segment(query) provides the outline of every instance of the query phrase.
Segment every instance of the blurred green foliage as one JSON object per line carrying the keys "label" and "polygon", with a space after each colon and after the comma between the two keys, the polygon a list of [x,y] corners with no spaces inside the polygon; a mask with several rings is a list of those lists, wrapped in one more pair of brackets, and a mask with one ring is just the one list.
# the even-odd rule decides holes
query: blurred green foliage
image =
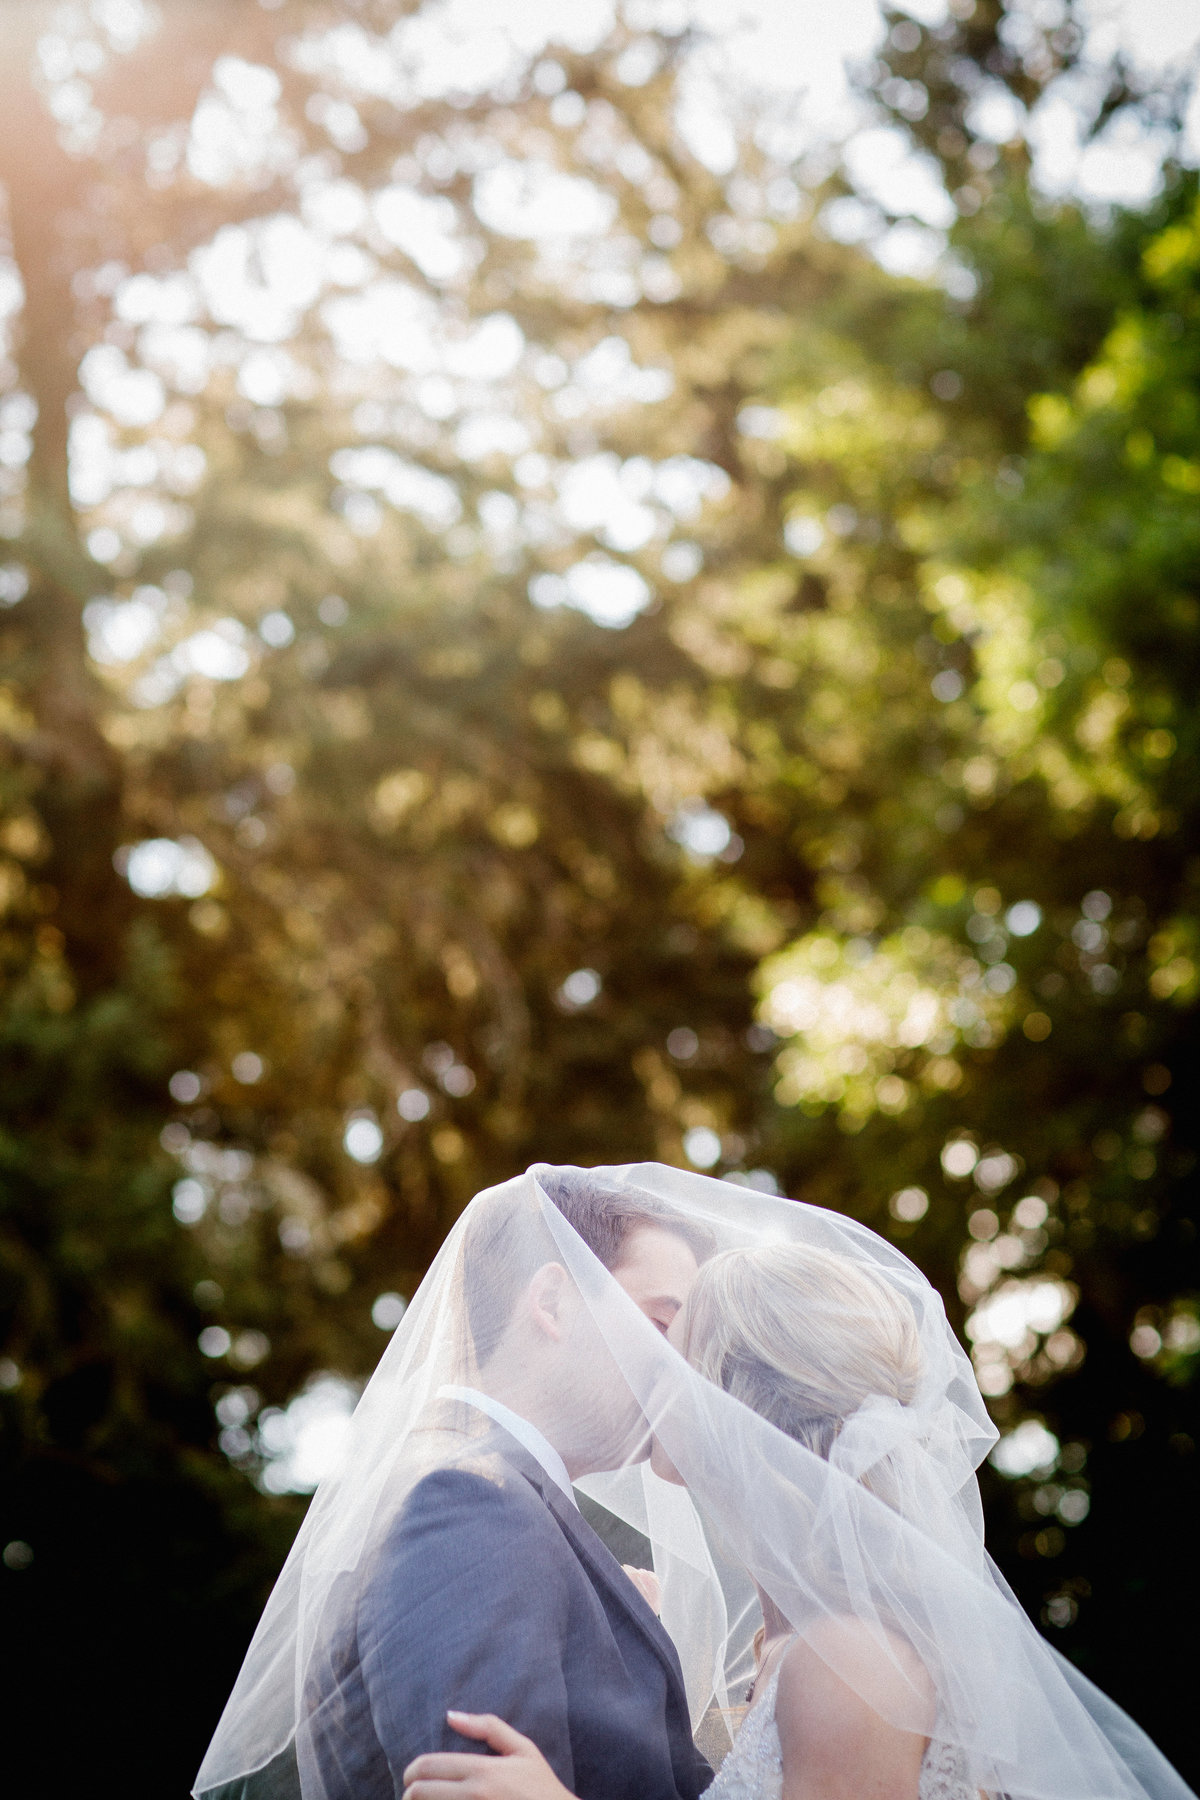
{"label": "blurred green foliage", "polygon": [[[928,28],[898,13],[862,91],[938,167],[957,219],[928,279],[892,276],[835,225],[849,178],[771,159],[748,123],[731,167],[716,174],[679,135],[673,108],[692,41],[619,23],[596,49],[556,48],[476,94],[400,100],[372,75],[409,9],[289,2],[278,9],[170,4],[140,45],[22,3],[6,14],[0,152],[22,306],[5,368],[0,723],[0,1287],[6,1691],[31,1722],[73,1705],[73,1732],[29,1727],[29,1767],[43,1792],[70,1792],[110,1759],[144,1792],[184,1790],[303,1502],[272,1491],[271,1422],[316,1371],[362,1378],[379,1352],[375,1296],[411,1290],[467,1197],[535,1160],[686,1160],[849,1212],[900,1241],[940,1285],[1011,1447],[1032,1418],[1057,1439],[984,1474],[994,1552],[1045,1631],[1148,1726],[1194,1780],[1198,1757],[1177,1630],[1197,1609],[1195,1085],[1200,226],[1194,176],[1168,159],[1161,194],[1142,211],[1093,210],[1037,192],[1023,134],[992,144],[971,127],[985,84],[1027,109],[1083,55],[1072,12],[1043,27],[990,0]],[[1164,105],[1112,70],[1096,118]],[[535,228],[541,181],[560,223]]]}

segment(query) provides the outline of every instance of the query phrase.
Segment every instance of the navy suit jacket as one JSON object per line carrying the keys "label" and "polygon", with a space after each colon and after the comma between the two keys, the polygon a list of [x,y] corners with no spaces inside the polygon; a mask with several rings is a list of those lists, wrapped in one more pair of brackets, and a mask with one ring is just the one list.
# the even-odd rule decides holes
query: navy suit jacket
{"label": "navy suit jacket", "polygon": [[694,1746],[678,1655],[657,1618],[590,1526],[541,1466],[498,1426],[484,1438],[458,1437],[456,1448],[416,1484],[354,1586],[335,1593],[329,1657],[310,1677],[302,1733],[320,1768],[326,1800],[399,1800],[405,1765],[422,1751],[483,1749],[447,1726],[446,1709],[495,1713],[536,1742],[560,1779],[581,1800],[695,1800],[712,1779],[712,1770]]}

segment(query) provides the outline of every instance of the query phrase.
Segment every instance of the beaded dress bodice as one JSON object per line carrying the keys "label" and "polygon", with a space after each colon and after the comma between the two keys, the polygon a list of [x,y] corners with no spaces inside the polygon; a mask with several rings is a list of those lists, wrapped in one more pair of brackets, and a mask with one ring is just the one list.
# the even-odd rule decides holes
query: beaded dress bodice
{"label": "beaded dress bodice", "polygon": [[[782,1663],[779,1663],[743,1722],[733,1745],[705,1794],[704,1800],[782,1800],[783,1782],[782,1752],[775,1717],[775,1704]],[[965,1778],[960,1757],[953,1747],[933,1739],[926,1750],[919,1781],[919,1800],[978,1800],[978,1795]]]}
{"label": "beaded dress bodice", "polygon": [[780,1741],[775,1722],[775,1703],[781,1665],[777,1665],[761,1695],[747,1713],[738,1731],[733,1745],[705,1794],[705,1800],[782,1800],[783,1769]]}

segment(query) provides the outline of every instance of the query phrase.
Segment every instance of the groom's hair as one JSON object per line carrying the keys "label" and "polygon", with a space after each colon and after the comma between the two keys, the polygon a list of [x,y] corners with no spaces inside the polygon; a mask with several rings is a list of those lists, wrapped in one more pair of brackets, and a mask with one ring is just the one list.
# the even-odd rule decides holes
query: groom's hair
{"label": "groom's hair", "polygon": [[698,1263],[714,1253],[715,1237],[697,1221],[690,1220],[644,1190],[633,1193],[608,1186],[591,1171],[571,1168],[542,1169],[537,1178],[539,1187],[607,1269],[611,1271],[621,1266],[628,1238],[639,1229],[652,1227],[672,1232],[690,1247]]}
{"label": "groom's hair", "polygon": [[[505,1203],[487,1205],[468,1225],[463,1244],[463,1266],[468,1319],[477,1365],[481,1366],[490,1358],[511,1318],[520,1292],[540,1266],[556,1259],[556,1248],[539,1211],[531,1211],[527,1200],[514,1204],[505,1197]],[[587,1169],[541,1167],[536,1176],[537,1185],[608,1271],[620,1268],[629,1238],[640,1229],[651,1227],[671,1232],[689,1246],[699,1264],[715,1251],[715,1239],[701,1223],[685,1217],[651,1194],[611,1187]]]}

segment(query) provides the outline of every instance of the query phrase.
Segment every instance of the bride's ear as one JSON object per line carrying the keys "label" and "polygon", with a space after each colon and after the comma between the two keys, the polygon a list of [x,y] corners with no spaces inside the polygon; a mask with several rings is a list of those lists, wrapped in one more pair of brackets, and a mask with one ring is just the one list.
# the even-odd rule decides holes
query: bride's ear
{"label": "bride's ear", "polygon": [[566,1270],[558,1263],[548,1263],[535,1272],[527,1290],[527,1300],[530,1317],[537,1330],[552,1341],[559,1342],[566,1335],[571,1315],[570,1295],[574,1292],[574,1285]]}

